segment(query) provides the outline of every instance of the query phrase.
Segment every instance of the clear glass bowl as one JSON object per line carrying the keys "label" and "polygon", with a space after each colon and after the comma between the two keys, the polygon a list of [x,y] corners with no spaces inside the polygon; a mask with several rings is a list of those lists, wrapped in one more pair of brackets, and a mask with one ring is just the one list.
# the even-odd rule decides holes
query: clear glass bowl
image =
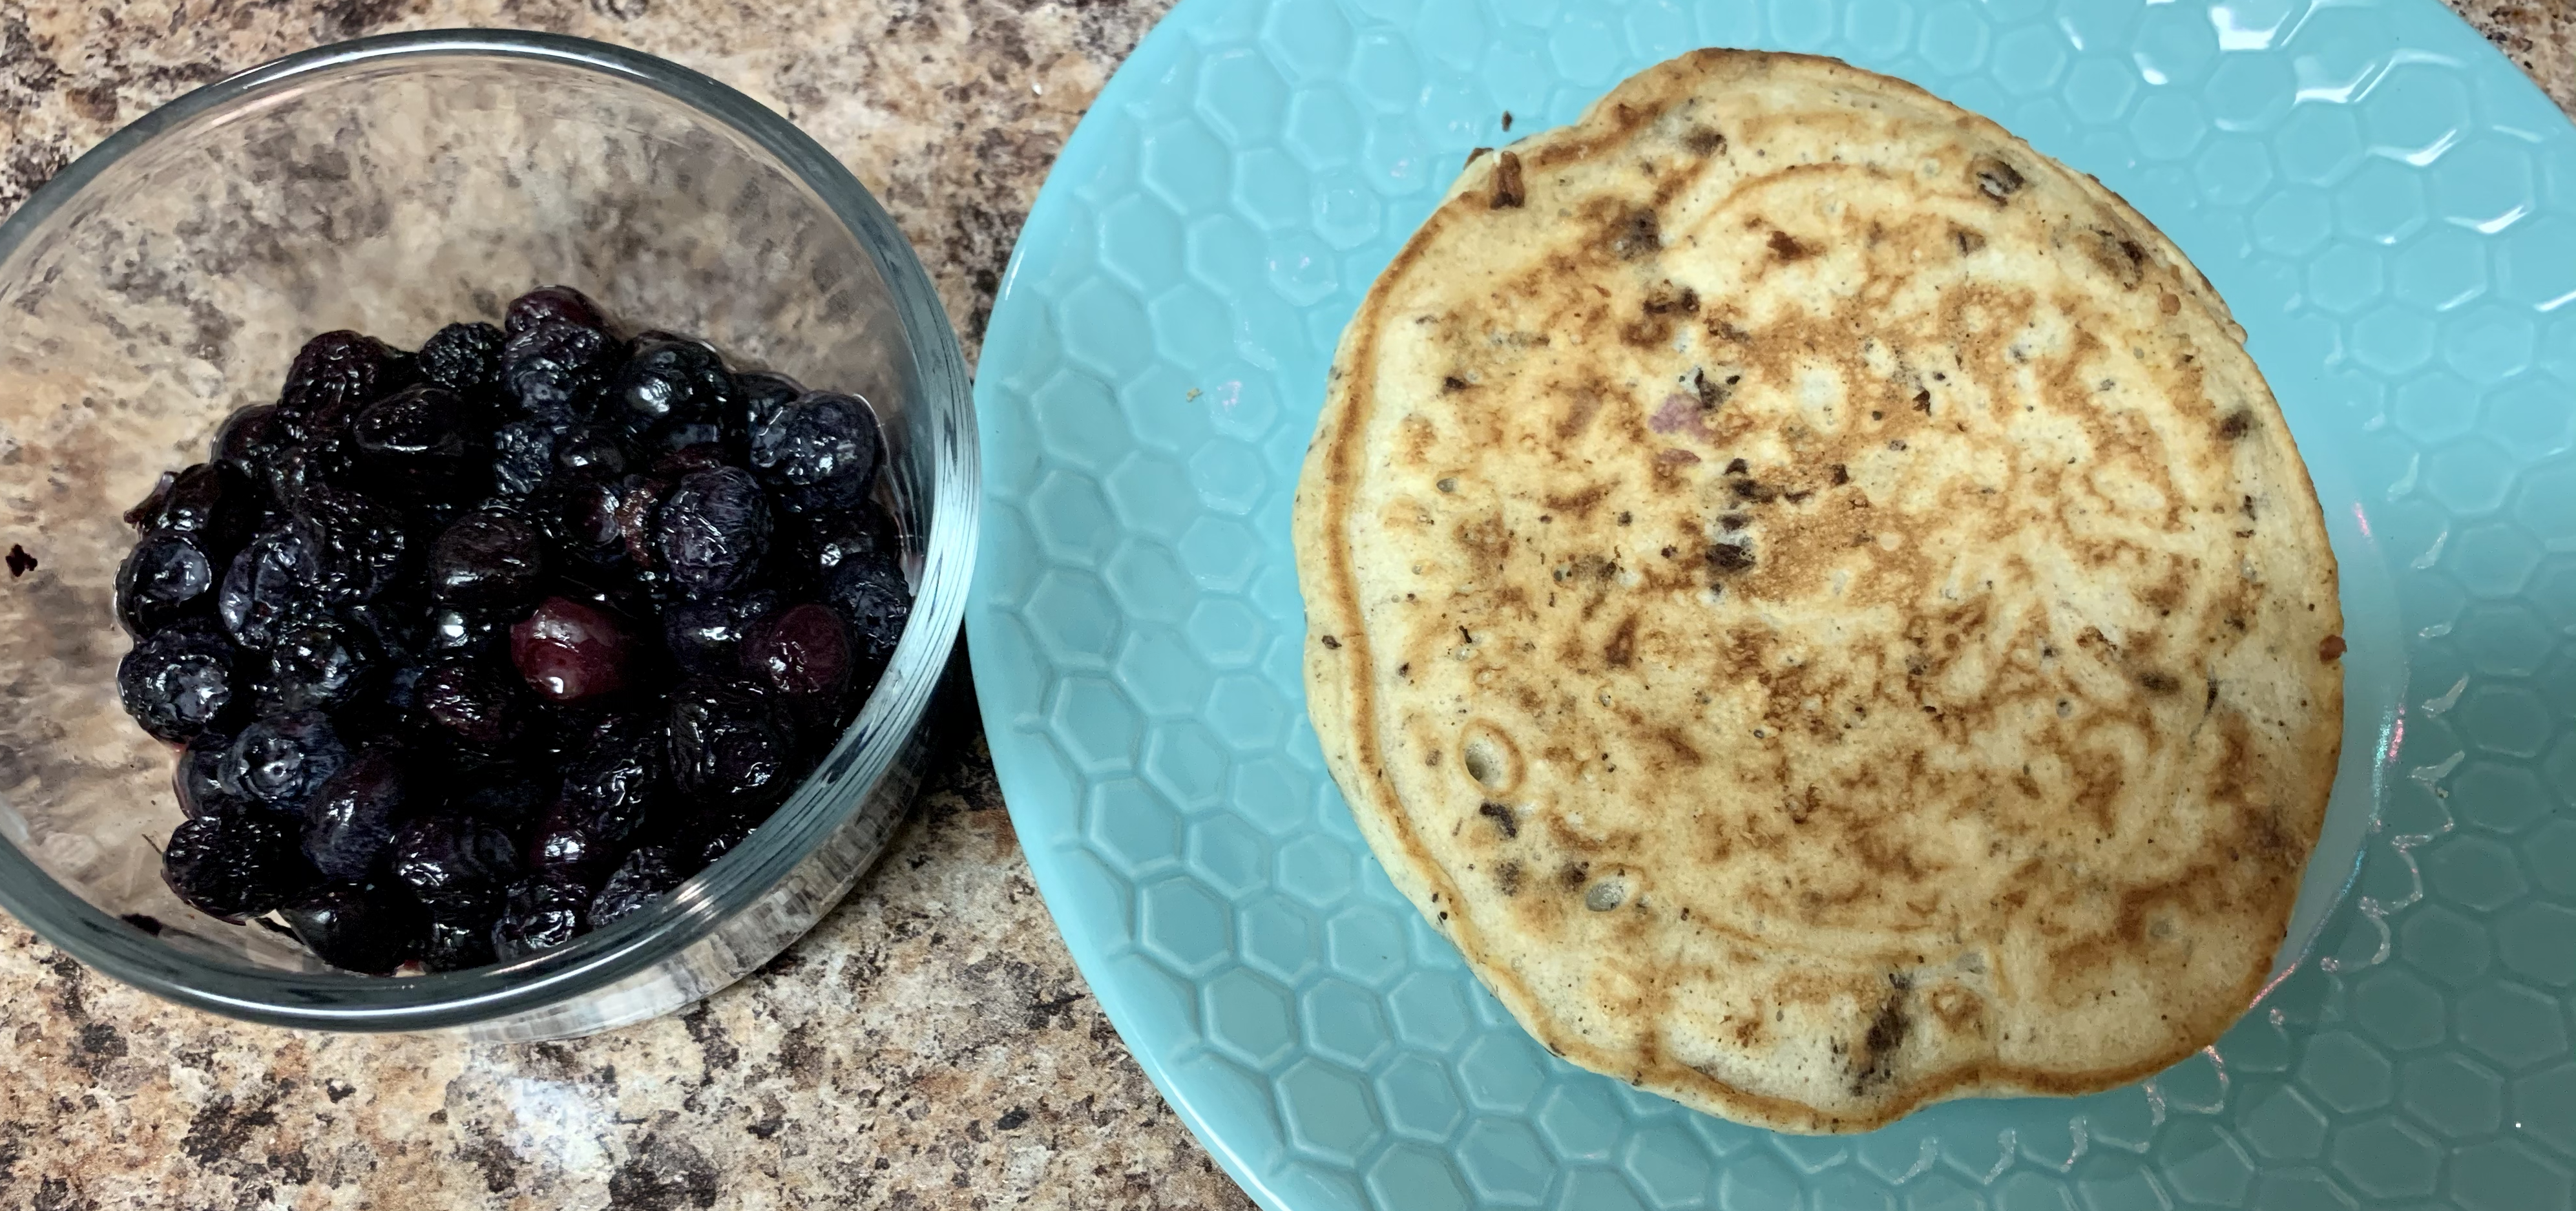
{"label": "clear glass bowl", "polygon": [[[967,368],[932,286],[899,230],[848,170],[778,115],[703,75],[611,45],[511,31],[447,31],[363,39],[296,55],[193,92],[116,134],[42,188],[0,229],[0,545],[21,544],[40,566],[0,583],[0,903],[57,947],[106,974],[187,1005],[269,1024],[341,1030],[457,1030],[496,1040],[562,1037],[645,1019],[702,997],[775,955],[845,894],[882,846],[918,784],[923,718],[952,650],[973,558],[977,467]],[[917,594],[915,612],[884,679],[820,768],[751,839],[653,908],[538,957],[473,971],[384,980],[333,972],[266,930],[224,925],[182,907],[158,879],[158,845],[181,816],[169,784],[173,755],[123,716],[112,678],[128,643],[110,614],[114,573],[134,537],[119,519],[163,471],[202,460],[217,421],[237,406],[273,400],[299,343],[319,331],[353,327],[410,348],[447,321],[497,316],[514,293],[557,281],[583,289],[628,323],[704,334],[740,365],[866,396],[887,427],[890,489]],[[164,923],[157,936],[122,919],[131,913]]]}

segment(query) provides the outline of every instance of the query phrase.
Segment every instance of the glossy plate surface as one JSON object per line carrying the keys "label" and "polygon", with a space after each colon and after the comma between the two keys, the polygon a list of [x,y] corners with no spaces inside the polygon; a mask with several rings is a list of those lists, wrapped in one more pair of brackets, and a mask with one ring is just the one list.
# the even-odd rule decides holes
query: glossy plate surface
{"label": "glossy plate surface", "polygon": [[[2576,726],[2576,130],[2521,74],[2435,1],[1793,0],[1599,4],[1528,0],[1184,0],[1103,90],[1032,211],[989,331],[977,390],[990,510],[967,627],[990,743],[1020,839],[1073,953],[1139,1061],[1231,1174],[1273,1211],[1337,1208],[2079,1208],[2432,1206],[2527,1211],[2576,1206]],[[2086,1099],[1946,1103],[1868,1136],[1804,1139],[1736,1127],[1560,1063],[1526,1038],[1384,879],[1322,767],[1299,689],[1303,620],[1288,543],[1288,509],[1335,338],[1370,282],[1474,148],[1563,122],[1625,74],[1699,44],[1830,53],[1920,83],[2105,180],[2177,240],[2230,300],[2312,466],[2342,564],[2351,643],[2346,765],[2279,981],[2220,1046],[2148,1082]]]}

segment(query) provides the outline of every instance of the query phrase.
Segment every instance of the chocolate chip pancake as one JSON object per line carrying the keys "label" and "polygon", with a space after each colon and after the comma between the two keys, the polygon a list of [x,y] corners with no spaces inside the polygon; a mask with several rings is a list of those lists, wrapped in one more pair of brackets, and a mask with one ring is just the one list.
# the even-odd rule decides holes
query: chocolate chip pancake
{"label": "chocolate chip pancake", "polygon": [[1735,1120],[1805,1133],[1867,1129],[1945,1097],[2089,1092],[2144,1076],[2212,1042],[2259,990],[2320,828],[2342,728],[2338,582],[2316,498],[2280,412],[2218,294],[2164,236],[2099,183],[1912,85],[1815,57],[1711,49],[1661,64],[1619,85],[1572,125],[1478,157],[1370,291],[1342,340],[1296,502],[1311,716],[1334,774],[1388,873],[1537,1039],[1572,1061]]}

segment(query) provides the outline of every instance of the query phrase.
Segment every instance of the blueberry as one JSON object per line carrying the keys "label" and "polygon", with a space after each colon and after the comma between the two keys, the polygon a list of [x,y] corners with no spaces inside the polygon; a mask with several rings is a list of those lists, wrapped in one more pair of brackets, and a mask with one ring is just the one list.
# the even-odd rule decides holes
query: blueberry
{"label": "blueberry", "polygon": [[188,742],[174,769],[173,780],[174,794],[184,815],[191,818],[221,809],[235,800],[221,785],[221,771],[233,738],[228,734],[209,729],[201,732]]}
{"label": "blueberry", "polygon": [[120,662],[117,676],[118,690],[125,709],[146,732],[166,742],[186,743],[230,716],[242,698],[237,687],[236,648],[217,631],[200,621],[174,625],[139,642]]}
{"label": "blueberry", "polygon": [[844,511],[860,505],[873,485],[882,453],[882,443],[873,413],[863,401],[849,395],[813,391],[785,406],[749,434],[749,462],[781,495],[782,503],[792,512]]}
{"label": "blueberry", "polygon": [[505,888],[520,876],[522,868],[509,833],[489,822],[459,815],[420,816],[400,826],[389,843],[386,865],[392,876],[435,915],[454,922],[490,922],[499,910]]}
{"label": "blueberry", "polygon": [[791,607],[764,621],[751,635],[743,651],[744,670],[757,684],[789,701],[827,707],[836,702],[850,684],[853,663],[848,631],[837,614],[827,606],[809,603]]}
{"label": "blueberry", "polygon": [[356,414],[348,437],[357,457],[371,473],[389,477],[386,482],[419,494],[451,491],[477,472],[476,461],[486,455],[463,398],[443,386],[421,383],[368,405]]}
{"label": "blueberry", "polygon": [[302,536],[291,528],[265,530],[234,557],[217,592],[217,612],[227,632],[244,648],[263,652],[273,644],[278,633],[296,621],[317,614],[324,608],[311,584],[315,577]]}
{"label": "blueberry", "polygon": [[309,492],[318,487],[347,485],[357,479],[355,455],[344,433],[332,432],[282,448],[266,465],[266,488],[270,496],[279,503],[291,508],[301,503]]}
{"label": "blueberry", "polygon": [[468,770],[450,793],[447,809],[450,813],[478,820],[509,832],[520,833],[535,827],[549,802],[551,778],[542,780],[538,768],[513,761],[497,761]]}
{"label": "blueberry", "polygon": [[570,419],[593,412],[622,353],[622,346],[598,328],[548,320],[511,333],[504,350],[502,371],[505,389],[525,411],[541,419]]}
{"label": "blueberry", "polygon": [[147,532],[187,535],[214,561],[228,560],[256,528],[262,509],[258,484],[227,463],[198,463],[177,473],[158,497],[157,508],[141,524]]}
{"label": "blueberry", "polygon": [[488,507],[469,514],[449,527],[432,543],[427,563],[429,593],[436,603],[472,611],[503,612],[526,608],[534,602],[548,565],[548,543],[538,526],[514,510]]}
{"label": "blueberry", "polygon": [[571,702],[623,689],[627,683],[633,644],[616,620],[600,609],[559,595],[542,600],[532,614],[510,630],[513,662],[529,685],[545,698],[556,703]]}
{"label": "blueberry", "polygon": [[571,751],[562,765],[561,787],[555,811],[581,827],[590,838],[610,847],[622,846],[644,830],[667,785],[668,748],[665,722],[657,715],[613,715],[592,729]]}
{"label": "blueberry", "polygon": [[183,821],[173,831],[163,851],[163,880],[183,902],[213,917],[234,922],[275,909],[310,886],[314,876],[297,851],[295,825],[287,818],[239,805],[230,806]]}
{"label": "blueberry", "polygon": [[420,954],[423,967],[432,972],[458,971],[486,965],[494,960],[489,921],[453,920],[433,914],[429,921]]}
{"label": "blueberry", "polygon": [[374,632],[356,623],[328,617],[301,620],[280,630],[271,649],[268,688],[280,704],[292,710],[314,708],[337,710],[380,689],[385,656]]}
{"label": "blueberry", "polygon": [[365,974],[388,975],[413,955],[425,923],[419,909],[396,887],[347,882],[327,883],[281,908],[280,914],[292,932],[313,954],[332,966]]}
{"label": "blueberry", "polygon": [[591,891],[581,883],[556,876],[536,875],[510,885],[503,912],[492,928],[493,949],[498,960],[507,962],[563,945],[587,930],[586,910]]}
{"label": "blueberry", "polygon": [[578,290],[568,286],[556,285],[535,289],[512,300],[506,307],[504,327],[508,336],[515,336],[541,323],[564,323],[603,330],[609,327],[604,313],[594,301]]}
{"label": "blueberry", "polygon": [[489,661],[451,655],[434,660],[424,668],[413,690],[417,712],[435,729],[467,749],[483,752],[500,751],[524,739],[533,724],[534,703],[529,700],[526,689]]}
{"label": "blueberry", "polygon": [[647,907],[686,878],[670,852],[660,847],[646,846],[634,850],[609,876],[591,903],[589,914],[592,928],[602,930],[625,916]]}
{"label": "blueberry", "polygon": [[307,434],[336,430],[358,408],[406,384],[412,374],[409,359],[372,338],[349,330],[322,333],[307,342],[294,359],[279,399],[277,416],[291,436],[301,441]]}
{"label": "blueberry", "polygon": [[214,602],[217,567],[194,535],[164,530],[145,536],[128,554],[117,574],[114,590],[115,609],[120,622],[132,635],[147,635],[180,618],[205,611]]}
{"label": "blueberry", "polygon": [[595,476],[560,476],[540,490],[529,502],[555,543],[570,557],[597,566],[622,565],[627,553],[620,515],[625,485]]}
{"label": "blueberry", "polygon": [[569,427],[562,422],[537,419],[512,421],[500,427],[494,435],[495,459],[493,478],[495,490],[507,496],[527,496],[542,487],[555,470],[554,449],[558,437]]}
{"label": "blueberry", "polygon": [[601,424],[576,424],[565,429],[556,439],[552,451],[556,473],[562,475],[608,479],[620,477],[640,463],[632,447],[617,430]]}
{"label": "blueberry", "polygon": [[473,655],[499,650],[504,621],[499,615],[442,606],[429,610],[424,619],[423,647],[427,652]]}
{"label": "blueberry", "polygon": [[738,668],[744,636],[785,606],[781,595],[773,589],[758,586],[735,594],[698,601],[679,601],[666,608],[664,615],[665,645],[682,672],[690,674],[724,674]]}
{"label": "blueberry", "polygon": [[402,516],[391,507],[353,491],[325,486],[310,488],[293,510],[293,524],[324,600],[339,606],[369,600],[396,583],[406,568],[407,534]]}
{"label": "blueberry", "polygon": [[559,799],[547,810],[527,843],[523,860],[530,870],[576,882],[586,887],[595,886],[617,860],[620,849],[595,835],[577,811]]}
{"label": "blueberry", "polygon": [[694,801],[726,808],[770,805],[787,795],[799,774],[795,728],[780,704],[740,679],[693,678],[675,689],[669,698],[669,749],[672,781],[679,792]]}
{"label": "blueberry", "polygon": [[849,628],[854,655],[864,677],[871,677],[888,663],[900,639],[912,605],[912,596],[899,568],[890,563],[873,559],[841,562],[827,583],[825,598]]}
{"label": "blueberry", "polygon": [[700,341],[656,332],[639,337],[626,364],[620,370],[609,392],[624,426],[637,433],[660,436],[664,445],[687,445],[691,439],[721,440],[724,420],[738,412],[739,389],[718,353]]}
{"label": "blueberry", "polygon": [[861,508],[808,516],[800,530],[800,550],[807,566],[819,580],[827,579],[841,564],[853,560],[870,561],[892,566],[900,559],[900,542],[894,522],[882,509],[865,504]]}
{"label": "blueberry", "polygon": [[385,852],[409,811],[408,776],[402,751],[389,743],[370,744],[319,786],[305,806],[302,851],[315,868],[334,880],[365,878]]}
{"label": "blueberry", "polygon": [[655,539],[660,507],[674,487],[674,478],[654,474],[630,479],[621,485],[615,519],[626,559],[637,569],[656,573],[660,570]]}
{"label": "blueberry", "polygon": [[471,400],[487,398],[498,388],[504,333],[489,323],[471,322],[446,325],[426,341],[414,357],[421,378]]}
{"label": "blueberry", "polygon": [[349,762],[349,752],[327,714],[310,710],[267,715],[247,725],[237,734],[222,772],[221,782],[227,791],[262,803],[271,811],[299,817],[315,791]]}
{"label": "blueberry", "polygon": [[803,386],[787,376],[769,372],[753,372],[736,375],[736,382],[743,428],[748,434],[769,423],[778,411],[806,393]]}
{"label": "blueberry", "polygon": [[681,479],[660,507],[656,524],[657,554],[677,586],[690,597],[703,597],[729,592],[751,578],[767,549],[771,525],[766,496],[750,474],[734,467],[695,471]]}
{"label": "blueberry", "polygon": [[747,841],[756,826],[755,822],[735,817],[722,817],[711,827],[703,829],[693,836],[696,857],[701,867],[712,864]]}
{"label": "blueberry", "polygon": [[211,457],[255,485],[266,483],[268,465],[290,444],[283,425],[276,421],[277,404],[258,404],[236,409],[220,426],[210,446]]}

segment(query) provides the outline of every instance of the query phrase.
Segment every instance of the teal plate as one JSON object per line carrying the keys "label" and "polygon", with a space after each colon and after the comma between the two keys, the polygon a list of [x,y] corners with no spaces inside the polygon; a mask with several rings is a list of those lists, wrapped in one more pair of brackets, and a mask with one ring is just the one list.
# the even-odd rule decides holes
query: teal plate
{"label": "teal plate", "polygon": [[[2043,1209],[2447,1207],[2545,1211],[2576,1206],[2576,807],[2576,130],[2518,71],[2433,0],[2044,1],[1183,0],[1101,92],[1031,213],[990,326],[978,386],[988,512],[968,632],[990,746],[1027,858],[1080,966],[1135,1056],[1227,1171],[1271,1211],[1377,1208]],[[2089,1098],[1945,1103],[1866,1136],[1802,1139],[1734,1126],[1571,1067],[1532,1044],[1386,881],[1324,771],[1299,688],[1302,619],[1288,539],[1289,504],[1336,337],[1363,291],[1475,147],[1567,120],[1624,74],[1700,44],[1830,53],[1923,84],[2112,185],[2182,245],[2231,302],[2314,470],[2342,563],[2350,640],[2347,763],[2281,978],[2221,1044],[2150,1081]]]}

